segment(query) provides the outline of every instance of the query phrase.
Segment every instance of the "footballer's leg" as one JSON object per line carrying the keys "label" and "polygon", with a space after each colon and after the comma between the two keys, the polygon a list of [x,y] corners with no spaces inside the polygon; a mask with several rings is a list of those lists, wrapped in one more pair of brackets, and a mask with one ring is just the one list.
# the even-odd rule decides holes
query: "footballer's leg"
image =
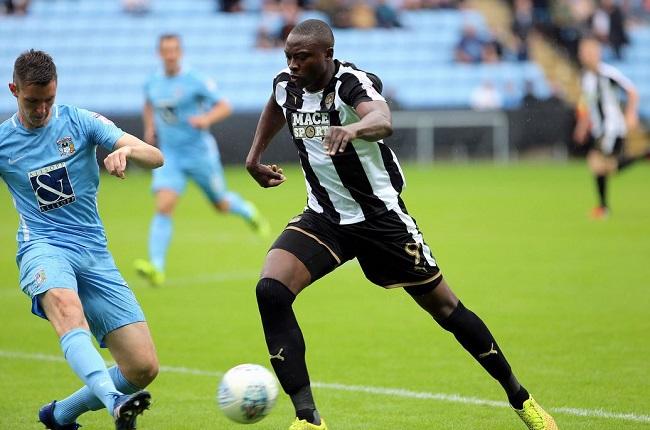
{"label": "footballer's leg", "polygon": [[159,369],[159,364],[153,341],[148,326],[146,322],[137,322],[119,328],[107,334],[104,339],[116,363],[114,372],[116,384],[123,388],[122,392],[129,395],[118,399],[118,406],[113,414],[116,422],[116,430],[130,430],[136,428],[136,417],[149,408],[151,395],[144,390],[157,376]]}
{"label": "footballer's leg", "polygon": [[607,184],[609,176],[616,171],[617,165],[617,158],[603,154],[600,149],[591,149],[587,156],[588,165],[594,176],[595,180],[598,197],[598,205],[592,211],[591,216],[595,219],[605,219],[609,214],[609,209],[607,197]]}
{"label": "footballer's leg", "polygon": [[231,213],[241,218],[258,234],[263,237],[268,237],[270,234],[270,227],[268,222],[261,214],[253,203],[245,199],[239,194],[228,189],[222,165],[221,164],[218,153],[216,153],[192,167],[190,174],[200,188],[218,212],[226,214]]}
{"label": "footballer's leg", "polygon": [[431,284],[404,288],[421,307],[429,313],[440,326],[453,334],[458,341],[479,363],[488,373],[502,385],[512,406],[520,417],[531,430],[552,430],[557,428],[553,418],[544,411],[535,401],[524,387],[519,383],[498,344],[484,322],[475,314],[464,306],[451,290],[444,279],[437,285]]}
{"label": "footballer's leg", "polygon": [[[158,371],[158,362],[155,350],[147,324],[143,322],[139,322],[125,326],[108,333],[104,340],[117,364],[108,369],[117,390],[125,395],[117,399],[123,402],[135,394],[139,394],[131,402],[131,413],[125,414],[125,409],[121,409],[122,417],[120,426],[128,425],[122,428],[135,428],[135,418],[143,411],[148,408],[150,395],[146,394],[140,394],[144,388],[150,384],[156,376]],[[57,402],[58,412],[62,422],[74,422],[81,415],[86,412],[99,410],[105,407],[86,385],[63,400]]]}
{"label": "footballer's leg", "polygon": [[[150,396],[148,392],[142,390],[155,378],[158,370],[158,363],[155,350],[144,315],[133,293],[129,288],[116,267],[112,257],[107,250],[99,251],[95,250],[92,254],[84,255],[84,259],[90,262],[87,268],[77,274],[79,285],[79,296],[84,306],[89,326],[101,346],[108,347],[116,363],[108,372],[118,392],[113,406],[108,410],[114,418],[117,429],[129,430],[135,427],[135,418],[149,406]],[[71,395],[57,403],[58,412],[65,422],[72,422],[80,415],[91,410],[99,410],[106,406],[87,387],[83,387]]]}
{"label": "footballer's leg", "polygon": [[[115,396],[120,394],[114,385],[106,368],[104,361],[92,342],[88,322],[85,316],[82,302],[78,294],[77,263],[82,259],[75,251],[37,242],[20,256],[19,262],[21,282],[21,288],[32,298],[32,312],[38,316],[48,319],[59,337],[64,357],[72,369],[99,401],[112,409]],[[39,420],[50,429],[75,429],[77,425],[73,420],[63,420],[60,416],[61,409],[56,402],[52,402],[39,410]]]}
{"label": "footballer's leg", "polygon": [[185,189],[187,181],[179,161],[174,156],[166,157],[165,163],[162,167],[152,170],[152,190],[155,195],[155,214],[150,223],[148,245],[149,259],[139,259],[134,262],[134,267],[137,273],[142,277],[152,286],[161,286],[165,280],[165,274],[166,256],[173,232],[172,216],[179,199]]}
{"label": "footballer's leg", "polygon": [[[328,273],[340,264],[341,260],[334,257],[332,249],[302,226],[289,224],[273,245],[267,256],[256,290],[257,299],[266,341],[272,365],[283,389],[290,396],[296,412],[296,418],[290,430],[327,430],[326,424],[321,418],[314,402],[305,357],[305,344],[302,332],[295,317],[292,306],[296,296],[313,281]],[[304,214],[296,219],[296,225],[302,217]]]}
{"label": "footballer's leg", "polygon": [[180,195],[176,190],[168,188],[163,188],[156,192],[156,212],[150,224],[148,248],[149,250],[149,260],[139,259],[134,262],[134,267],[137,273],[148,281],[151,286],[161,286],[165,280],[165,272],[166,256],[173,231],[173,227],[172,216]]}
{"label": "footballer's leg", "polygon": [[[56,288],[47,291],[40,299],[41,306],[59,336],[62,349],[66,360],[88,389],[109,411],[113,410],[116,397],[121,394],[113,382],[103,359],[92,343],[90,330],[86,321],[80,299],[74,291],[61,288]],[[59,401],[59,408],[53,408],[54,419],[61,424],[74,423],[58,415],[64,409]]]}

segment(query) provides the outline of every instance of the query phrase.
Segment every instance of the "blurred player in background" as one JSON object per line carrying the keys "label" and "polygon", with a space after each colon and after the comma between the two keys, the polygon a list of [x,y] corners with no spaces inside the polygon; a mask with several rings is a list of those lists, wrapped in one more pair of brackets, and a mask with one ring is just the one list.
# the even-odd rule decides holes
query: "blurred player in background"
{"label": "blurred player in background", "polygon": [[[54,104],[57,87],[56,67],[51,57],[44,52],[31,50],[16,58],[10,91],[17,98],[18,112],[0,126],[0,176],[7,184],[20,218],[17,255],[21,288],[32,300],[32,313],[49,320],[57,334],[66,360],[85,386],[65,399],[47,404],[39,411],[39,421],[51,430],[76,430],[79,426],[75,420],[84,412],[106,408],[114,419],[117,430],[135,429],[137,416],[150,406],[150,394],[143,390],[155,377],[158,371],[158,362],[153,342],[140,305],[119,272],[108,249],[104,228],[98,214],[96,197],[100,172],[96,160],[96,146],[100,145],[111,152],[104,160],[105,167],[113,175],[124,179],[127,161],[134,161],[146,168],[160,167],[164,161],[161,152],[121,130],[101,115],[71,106]],[[103,359],[92,343],[91,332],[103,348],[107,346],[117,365],[107,369]]]}
{"label": "blurred player in background", "polygon": [[223,120],[231,114],[230,103],[218,94],[215,83],[192,70],[185,70],[181,65],[182,51],[180,36],[166,33],[159,38],[159,51],[164,70],[152,76],[145,86],[146,101],[143,114],[145,139],[148,143],[158,146],[164,154],[166,161],[164,166],[153,171],[153,182],[152,187],[156,197],[156,213],[151,223],[149,237],[149,260],[136,260],[135,269],[155,287],[163,284],[165,277],[165,259],[172,233],[172,215],[180,196],[184,190],[188,179],[194,180],[218,212],[232,213],[241,217],[261,236],[269,235],[269,225],[252,203],[245,200],[238,194],[227,189],[220,157],[215,139],[209,131],[210,126]]}
{"label": "blurred player in background", "polygon": [[313,282],[355,257],[370,281],[385,288],[402,288],[446,330],[451,332],[459,342],[504,389],[510,403],[530,430],[557,430],[554,419],[544,411],[517,380],[496,341],[482,320],[459,301],[444,279],[414,220],[408,213],[400,195],[405,180],[394,153],[381,141],[392,134],[391,113],[381,93],[382,82],[376,76],[334,59],[334,39],[328,24],[317,20],[307,20],[297,25],[289,35],[285,47],[288,68],[278,74],[273,81],[273,93],[263,110],[246,164],[248,171],[262,187],[274,187],[282,184],[285,178],[280,167],[261,164],[261,156],[273,138],[287,122],[297,148],[308,189],[308,207],[291,221],[272,246],[268,254],[256,290],[260,314],[272,365],[285,392],[291,397],[297,416],[289,430],[324,430],[328,427],[320,417],[313,398],[305,358],[305,342],[292,308],[296,295]]}
{"label": "blurred player in background", "polygon": [[[650,157],[648,153],[635,157],[629,157],[624,154],[625,139],[628,133],[639,125],[638,110],[639,96],[632,82],[613,66],[601,62],[601,45],[595,37],[586,37],[579,43],[579,59],[584,69],[581,83],[582,91],[581,100],[578,107],[576,127],[574,131],[574,140],[580,145],[588,145],[587,163],[595,178],[600,203],[592,210],[592,217],[598,219],[606,218],[609,213],[607,197],[607,179],[611,174],[622,171],[638,160]],[[624,111],[621,107],[621,94],[624,94],[626,99]]]}

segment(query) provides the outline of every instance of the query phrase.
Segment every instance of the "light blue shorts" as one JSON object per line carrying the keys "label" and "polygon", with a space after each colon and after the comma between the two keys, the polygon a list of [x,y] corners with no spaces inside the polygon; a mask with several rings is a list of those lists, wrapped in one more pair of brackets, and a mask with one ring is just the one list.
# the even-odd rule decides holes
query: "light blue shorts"
{"label": "light blue shorts", "polygon": [[227,187],[218,151],[215,146],[200,157],[174,153],[170,151],[164,152],[165,162],[163,166],[153,170],[152,192],[156,192],[165,189],[171,189],[180,195],[184,192],[188,179],[193,180],[212,203],[218,203],[226,197]]}
{"label": "light blue shorts", "polygon": [[41,306],[39,296],[52,288],[65,288],[77,292],[91,331],[101,346],[105,348],[104,337],[111,331],[136,322],[145,321],[145,316],[137,300],[118,270],[108,249],[71,248],[43,243],[35,243],[20,252],[17,258],[20,274],[20,288],[32,299],[32,313],[43,318],[47,318]]}

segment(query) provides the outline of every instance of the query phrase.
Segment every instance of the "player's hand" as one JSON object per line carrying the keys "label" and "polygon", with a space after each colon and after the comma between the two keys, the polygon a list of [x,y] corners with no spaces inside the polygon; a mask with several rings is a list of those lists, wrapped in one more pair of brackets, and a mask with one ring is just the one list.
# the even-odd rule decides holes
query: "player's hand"
{"label": "player's hand", "polygon": [[354,133],[344,126],[330,126],[322,142],[324,150],[331,156],[336,154],[338,152],[342,154],[350,141],[352,141],[355,137]]}
{"label": "player's hand", "polygon": [[247,164],[246,168],[251,176],[263,187],[265,188],[278,186],[286,180],[282,168],[276,165],[267,165],[258,163],[256,164]]}
{"label": "player's hand", "polygon": [[128,146],[123,147],[118,149],[108,155],[104,160],[104,164],[107,171],[112,175],[120,178],[125,180],[125,172],[127,165],[127,157],[131,154],[132,148]]}
{"label": "player's hand", "polygon": [[209,128],[211,124],[210,123],[206,118],[205,116],[194,116],[189,118],[188,117],[188,121],[191,126],[198,129],[205,129]]}

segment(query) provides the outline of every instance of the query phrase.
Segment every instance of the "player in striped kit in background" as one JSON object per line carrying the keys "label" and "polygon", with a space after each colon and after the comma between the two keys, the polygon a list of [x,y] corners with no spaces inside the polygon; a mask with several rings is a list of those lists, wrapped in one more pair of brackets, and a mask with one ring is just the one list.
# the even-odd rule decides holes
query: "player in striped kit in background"
{"label": "player in striped kit in background", "polygon": [[[607,178],[613,174],[622,171],[637,161],[645,158],[650,160],[650,152],[637,156],[627,156],[624,152],[625,141],[627,134],[639,125],[638,110],[639,96],[632,82],[613,66],[601,62],[601,43],[594,37],[586,37],[581,40],[579,47],[579,59],[584,69],[581,85],[582,93],[577,112],[578,118],[574,133],[574,141],[580,145],[587,145],[588,149],[587,159],[589,167],[595,177],[599,203],[593,210],[591,216],[596,219],[606,218],[609,214],[609,207],[607,197]],[[621,97],[624,93],[626,101],[624,110],[621,109]]]}
{"label": "player in striped kit in background", "polygon": [[278,73],[273,83],[273,93],[262,113],[246,163],[247,170],[262,187],[274,187],[282,184],[285,178],[279,166],[262,164],[261,157],[271,140],[287,122],[297,149],[308,192],[307,208],[290,222],[269,250],[256,290],[259,309],[272,365],[285,392],[291,397],[297,416],[289,430],[326,430],[327,426],[317,410],[312,394],[305,358],[305,342],[292,309],[295,298],[304,288],[349,260],[357,258],[367,278],[375,284],[387,288],[402,288],[445,329],[453,333],[457,340],[503,387],[511,404],[530,430],[557,430],[556,422],[535,401],[517,380],[495,340],[483,321],[461,303],[446,283],[414,220],[408,213],[400,195],[405,183],[397,158],[382,140],[392,134],[390,109],[381,94],[382,84],[378,77],[358,69],[354,65],[334,59],[334,37],[328,25],[320,20],[307,20],[296,26],[289,35],[285,47],[288,68]]}

